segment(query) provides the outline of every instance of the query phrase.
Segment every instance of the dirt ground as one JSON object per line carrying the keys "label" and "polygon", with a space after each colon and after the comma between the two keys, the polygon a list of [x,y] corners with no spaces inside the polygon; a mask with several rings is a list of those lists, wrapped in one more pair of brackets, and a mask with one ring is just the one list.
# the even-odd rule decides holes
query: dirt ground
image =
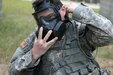
{"label": "dirt ground", "polygon": [[[113,75],[113,59],[108,59],[102,58],[98,58],[97,61],[99,62],[101,67],[104,68],[109,69],[111,71],[111,75]],[[8,64],[3,64],[3,61],[0,65],[0,75],[8,75]]]}
{"label": "dirt ground", "polygon": [[108,69],[110,70],[111,74],[112,75],[113,75],[113,59],[101,58],[97,58],[98,63],[99,63],[101,68]]}
{"label": "dirt ground", "polygon": [[0,75],[8,75],[8,65],[6,64],[0,64]]}

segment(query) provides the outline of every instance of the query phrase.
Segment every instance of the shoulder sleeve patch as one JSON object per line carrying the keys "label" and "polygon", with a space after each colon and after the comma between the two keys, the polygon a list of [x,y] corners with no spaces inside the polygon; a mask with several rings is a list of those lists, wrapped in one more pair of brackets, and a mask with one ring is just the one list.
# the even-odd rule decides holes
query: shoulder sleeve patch
{"label": "shoulder sleeve patch", "polygon": [[29,45],[28,44],[26,41],[27,40],[23,40],[20,44],[21,49],[22,48],[24,48]]}

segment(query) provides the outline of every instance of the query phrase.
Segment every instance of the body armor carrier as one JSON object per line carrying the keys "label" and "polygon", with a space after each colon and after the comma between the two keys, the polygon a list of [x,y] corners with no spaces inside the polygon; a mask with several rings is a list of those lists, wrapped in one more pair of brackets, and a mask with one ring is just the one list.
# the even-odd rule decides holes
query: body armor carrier
{"label": "body armor carrier", "polygon": [[[79,43],[79,38],[78,40],[79,36],[77,35],[79,35],[78,31],[77,26],[76,24],[72,22],[67,25],[67,29],[65,34],[62,39],[58,42],[52,47],[48,51],[44,56],[42,56],[40,63],[35,70],[35,74],[33,75],[87,75],[94,71],[94,70],[98,68],[98,66],[96,65],[94,60],[92,59],[88,59],[84,54],[81,49]],[[86,53],[87,54],[90,56],[93,55],[89,52],[92,50],[88,50],[93,48],[87,48],[88,44],[85,41],[82,43],[80,43],[83,46],[81,46]],[[94,75],[100,75],[98,70],[98,73]],[[81,42],[84,40],[80,40],[80,42]]]}

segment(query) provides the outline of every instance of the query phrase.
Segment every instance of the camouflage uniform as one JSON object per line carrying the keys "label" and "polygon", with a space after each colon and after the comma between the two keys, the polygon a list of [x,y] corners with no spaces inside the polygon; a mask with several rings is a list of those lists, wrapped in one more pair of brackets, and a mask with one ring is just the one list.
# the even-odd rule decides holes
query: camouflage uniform
{"label": "camouflage uniform", "polygon": [[111,44],[113,43],[113,26],[111,22],[109,20],[102,16],[94,12],[93,10],[86,6],[82,4],[80,4],[73,12],[73,14],[71,22],[66,25],[67,27],[66,33],[65,34],[62,39],[49,49],[47,53],[38,59],[36,63],[32,63],[32,56],[31,51],[35,37],[35,32],[31,33],[29,37],[25,41],[29,44],[24,48],[18,47],[16,51],[11,60],[11,63],[9,69],[9,75],[101,75],[99,71],[99,67],[95,60],[93,59],[92,54],[94,50],[98,47],[99,47]]}

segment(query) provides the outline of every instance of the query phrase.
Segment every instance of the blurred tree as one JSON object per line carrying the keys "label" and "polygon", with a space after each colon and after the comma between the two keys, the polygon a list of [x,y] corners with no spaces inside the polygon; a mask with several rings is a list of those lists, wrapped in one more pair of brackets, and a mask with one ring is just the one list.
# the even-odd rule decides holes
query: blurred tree
{"label": "blurred tree", "polygon": [[113,24],[113,3],[112,5],[113,1],[113,0],[100,0],[100,14],[106,17],[112,21]]}
{"label": "blurred tree", "polygon": [[99,3],[101,1],[99,0],[70,0],[72,1],[76,1],[80,2],[84,1],[88,3]]}
{"label": "blurred tree", "polygon": [[85,1],[83,0],[76,0],[79,2]]}
{"label": "blurred tree", "polygon": [[2,15],[2,0],[0,0],[0,18]]}
{"label": "blurred tree", "polygon": [[90,3],[99,3],[101,1],[99,0],[85,0],[85,2]]}

